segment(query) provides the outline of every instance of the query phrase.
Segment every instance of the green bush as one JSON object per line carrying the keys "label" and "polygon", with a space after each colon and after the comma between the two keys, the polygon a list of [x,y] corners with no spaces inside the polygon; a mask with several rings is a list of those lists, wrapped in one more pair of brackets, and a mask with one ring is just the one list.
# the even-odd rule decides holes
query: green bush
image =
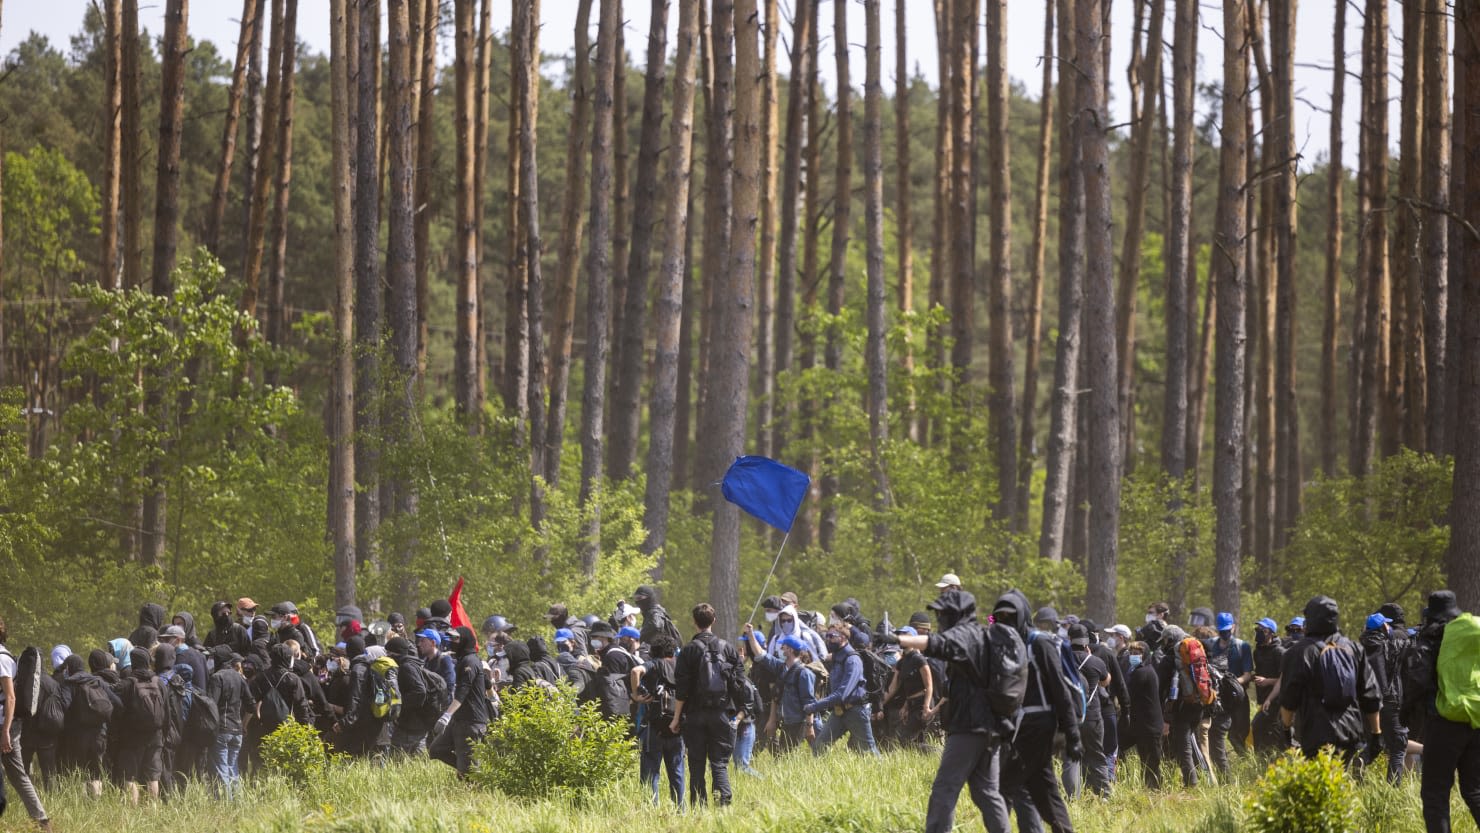
{"label": "green bush", "polygon": [[1254,833],[1351,833],[1356,830],[1359,802],[1356,785],[1339,759],[1324,748],[1315,759],[1307,759],[1298,751],[1293,750],[1275,761],[1258,783],[1248,806],[1249,825]]}
{"label": "green bush", "polygon": [[567,798],[579,800],[612,785],[620,776],[636,771],[636,743],[628,737],[624,723],[603,719],[594,704],[578,705],[574,688],[564,683],[555,691],[531,685],[504,695],[501,718],[490,725],[486,738],[476,746],[474,755],[477,766],[470,776],[475,783],[520,799]]}
{"label": "green bush", "polygon": [[309,784],[318,781],[332,765],[346,757],[332,751],[320,738],[316,730],[311,726],[288,720],[263,739],[261,749],[262,760],[268,772],[285,777],[297,784]]}

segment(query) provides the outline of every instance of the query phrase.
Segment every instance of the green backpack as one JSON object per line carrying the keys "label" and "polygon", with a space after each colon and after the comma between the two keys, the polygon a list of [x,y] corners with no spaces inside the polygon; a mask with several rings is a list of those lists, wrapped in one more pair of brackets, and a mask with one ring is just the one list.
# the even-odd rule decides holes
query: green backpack
{"label": "green backpack", "polygon": [[398,667],[396,662],[388,656],[382,656],[371,663],[370,668],[374,694],[372,702],[372,716],[378,720],[387,720],[393,723],[399,719],[402,702],[398,682]]}
{"label": "green backpack", "polygon": [[1480,729],[1480,619],[1466,612],[1446,625],[1437,665],[1439,683],[1436,704],[1439,714],[1448,720]]}

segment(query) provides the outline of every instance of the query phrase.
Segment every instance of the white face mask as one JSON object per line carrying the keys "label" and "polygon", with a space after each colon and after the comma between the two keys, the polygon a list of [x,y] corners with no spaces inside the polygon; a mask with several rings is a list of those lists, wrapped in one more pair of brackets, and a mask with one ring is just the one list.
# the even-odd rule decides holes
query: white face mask
{"label": "white face mask", "polygon": [[240,615],[240,619],[244,626],[250,627],[255,617],[254,613],[248,612],[242,612]]}
{"label": "white face mask", "polygon": [[1056,632],[1060,638],[1067,639],[1069,635],[1067,627],[1059,627]]}
{"label": "white face mask", "polygon": [[603,648],[606,644],[604,640],[598,639],[591,639],[591,645],[592,649],[598,651]]}
{"label": "white face mask", "polygon": [[284,620],[281,618],[273,618],[270,623],[272,629],[277,630],[281,628],[284,624]]}
{"label": "white face mask", "polygon": [[1120,643],[1119,636],[1109,636],[1106,640],[1107,645],[1113,650],[1118,650]]}
{"label": "white face mask", "polygon": [[1150,623],[1158,620],[1158,616],[1153,613],[1148,613],[1145,617],[1145,622]]}
{"label": "white face mask", "polygon": [[793,632],[795,628],[795,624],[794,620],[786,620],[779,623],[782,634],[789,634]]}
{"label": "white face mask", "polygon": [[778,619],[780,614],[779,611],[766,611],[764,615],[768,623],[774,623]]}

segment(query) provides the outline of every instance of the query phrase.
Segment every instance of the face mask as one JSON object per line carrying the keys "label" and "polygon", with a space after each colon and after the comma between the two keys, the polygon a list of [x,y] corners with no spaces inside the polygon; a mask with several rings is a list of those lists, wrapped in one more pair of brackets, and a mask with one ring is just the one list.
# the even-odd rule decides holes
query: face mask
{"label": "face mask", "polygon": [[793,632],[795,625],[794,620],[785,620],[780,622],[780,628],[783,634],[789,634]]}
{"label": "face mask", "polygon": [[1129,656],[1128,661],[1131,667],[1135,668],[1142,664],[1143,658],[1140,654],[1134,654]]}
{"label": "face mask", "polygon": [[1145,622],[1150,623],[1158,619],[1157,615],[1153,613],[1147,613],[1145,617]]}
{"label": "face mask", "polygon": [[767,623],[774,623],[779,617],[779,612],[775,611],[768,611],[764,613]]}
{"label": "face mask", "polygon": [[1118,650],[1119,646],[1119,637],[1115,636],[1109,636],[1106,641],[1107,645],[1113,650]]}
{"label": "face mask", "polygon": [[273,618],[270,623],[273,630],[277,630],[283,627],[285,621],[281,618]]}
{"label": "face mask", "polygon": [[243,624],[244,625],[250,628],[254,618],[254,614],[250,612],[244,612],[240,614],[240,619]]}
{"label": "face mask", "polygon": [[1059,627],[1057,630],[1057,634],[1060,638],[1067,639],[1069,635],[1066,627]]}
{"label": "face mask", "polygon": [[591,646],[593,650],[601,650],[606,644],[604,640],[598,639],[591,639]]}
{"label": "face mask", "polygon": [[1219,634],[1220,638],[1224,640],[1231,640],[1232,636],[1232,630],[1225,631],[1220,631]]}

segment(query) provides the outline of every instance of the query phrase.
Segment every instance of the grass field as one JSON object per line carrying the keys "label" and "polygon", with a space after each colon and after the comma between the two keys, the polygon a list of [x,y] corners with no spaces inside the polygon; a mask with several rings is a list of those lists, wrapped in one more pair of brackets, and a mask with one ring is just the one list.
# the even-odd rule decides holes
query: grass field
{"label": "grass field", "polygon": [[[44,796],[57,830],[73,833],[123,833],[127,831],[171,831],[175,833],[250,833],[256,831],[341,831],[345,833],[396,833],[458,831],[497,833],[639,833],[727,831],[766,832],[770,831],[883,833],[923,830],[926,800],[938,761],[935,756],[905,751],[870,760],[837,748],[818,761],[802,754],[777,759],[762,753],[756,763],[764,778],[735,775],[735,803],[729,808],[678,812],[668,803],[653,808],[634,774],[613,791],[577,804],[548,801],[521,803],[459,783],[447,766],[429,761],[396,762],[381,770],[362,762],[338,768],[321,782],[300,789],[279,778],[258,778],[232,803],[217,800],[208,784],[193,784],[167,801],[130,808],[115,789],[99,800],[85,800],[80,782],[62,781]],[[1070,804],[1073,822],[1080,833],[1237,833],[1248,829],[1245,806],[1258,772],[1252,761],[1240,760],[1229,785],[1147,794],[1138,783],[1120,784],[1110,801],[1084,798]],[[1369,779],[1360,786],[1359,833],[1410,833],[1423,830],[1416,778],[1395,789],[1379,779]],[[964,793],[957,814],[957,830],[982,831],[981,819]],[[11,808],[0,821],[0,831],[32,830],[13,792]],[[1455,831],[1477,832],[1455,794]],[[1180,783],[1169,769],[1166,783]]]}

